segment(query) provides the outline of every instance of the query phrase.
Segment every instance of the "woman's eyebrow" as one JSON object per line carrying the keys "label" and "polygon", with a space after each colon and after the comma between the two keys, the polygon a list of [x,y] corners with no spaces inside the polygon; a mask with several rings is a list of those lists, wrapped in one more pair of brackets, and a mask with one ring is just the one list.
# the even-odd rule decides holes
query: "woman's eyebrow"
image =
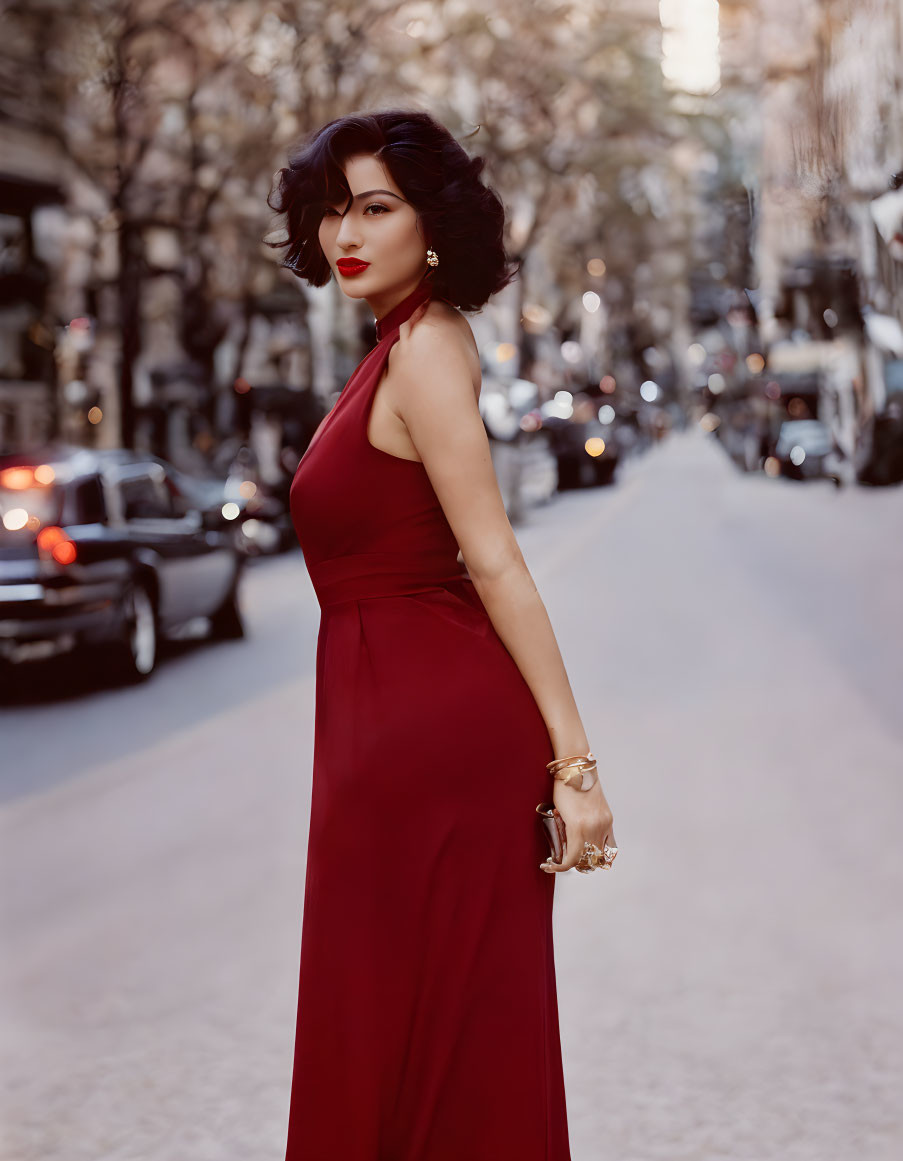
{"label": "woman's eyebrow", "polygon": [[404,201],[405,199],[401,198],[390,191],[383,189],[373,189],[375,190],[366,191],[355,195],[353,200],[360,200],[376,194],[385,194],[395,198],[398,200]]}
{"label": "woman's eyebrow", "polygon": [[[382,189],[373,189],[375,190],[365,191],[354,196],[351,200],[358,201],[377,194],[384,194],[408,204],[405,199],[400,197],[390,191]],[[331,199],[327,204],[338,204],[340,199]]]}

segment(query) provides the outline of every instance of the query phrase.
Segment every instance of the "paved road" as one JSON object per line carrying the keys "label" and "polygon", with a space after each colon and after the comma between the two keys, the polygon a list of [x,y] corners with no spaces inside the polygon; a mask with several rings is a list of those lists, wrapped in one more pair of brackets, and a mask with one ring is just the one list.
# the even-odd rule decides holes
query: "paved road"
{"label": "paved road", "polygon": [[[518,536],[550,611],[616,814],[621,856],[611,875],[562,875],[555,894],[558,979],[574,1161],[897,1161],[903,1150],[902,847],[898,835],[903,795],[903,644],[901,603],[903,490],[844,490],[739,475],[710,440],[694,430],[674,436],[631,465],[615,487],[563,495],[533,513]],[[281,1161],[288,1103],[311,758],[316,604],[299,555],[257,566],[249,575],[250,637],[244,642],[178,648],[146,688],[110,692],[84,679],[47,691],[40,682],[2,715],[0,958],[0,1159],[8,1161]]]}

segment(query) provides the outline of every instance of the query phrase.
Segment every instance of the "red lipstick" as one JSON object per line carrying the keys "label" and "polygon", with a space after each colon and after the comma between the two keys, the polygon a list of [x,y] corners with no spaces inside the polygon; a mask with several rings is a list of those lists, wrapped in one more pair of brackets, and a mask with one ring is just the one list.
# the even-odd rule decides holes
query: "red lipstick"
{"label": "red lipstick", "polygon": [[362,273],[371,264],[354,258],[342,258],[337,260],[336,264],[340,273],[346,276],[351,276]]}

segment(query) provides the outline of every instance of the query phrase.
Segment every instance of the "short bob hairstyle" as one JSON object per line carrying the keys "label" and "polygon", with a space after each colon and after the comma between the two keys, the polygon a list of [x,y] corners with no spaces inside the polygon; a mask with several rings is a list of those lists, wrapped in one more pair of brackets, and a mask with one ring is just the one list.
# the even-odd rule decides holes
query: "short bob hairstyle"
{"label": "short bob hairstyle", "polygon": [[317,236],[326,204],[346,202],[352,196],[341,166],[354,154],[376,155],[418,214],[427,247],[435,250],[439,257],[438,267],[424,266],[435,293],[465,311],[477,311],[516,276],[518,269],[506,253],[503,240],[505,212],[498,194],[480,180],[485,160],[469,156],[447,129],[425,112],[405,108],[348,115],[331,121],[304,140],[290,158],[288,166],[279,170],[266,204],[286,218],[286,240],[266,243],[268,247],[287,247],[282,265],[313,286],[327,285],[332,273]]}

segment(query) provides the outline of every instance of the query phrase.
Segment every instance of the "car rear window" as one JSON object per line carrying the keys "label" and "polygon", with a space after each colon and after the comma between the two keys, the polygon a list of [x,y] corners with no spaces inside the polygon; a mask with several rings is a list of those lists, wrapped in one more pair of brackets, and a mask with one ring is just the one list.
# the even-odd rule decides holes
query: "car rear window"
{"label": "car rear window", "polygon": [[63,508],[62,518],[63,524],[105,524],[107,519],[104,493],[99,479],[93,475],[76,482],[68,487]]}
{"label": "car rear window", "polygon": [[[149,475],[138,475],[122,479],[119,485],[125,520],[169,518],[173,516],[172,498],[160,478],[153,478]],[[159,476],[164,476],[161,470]]]}

